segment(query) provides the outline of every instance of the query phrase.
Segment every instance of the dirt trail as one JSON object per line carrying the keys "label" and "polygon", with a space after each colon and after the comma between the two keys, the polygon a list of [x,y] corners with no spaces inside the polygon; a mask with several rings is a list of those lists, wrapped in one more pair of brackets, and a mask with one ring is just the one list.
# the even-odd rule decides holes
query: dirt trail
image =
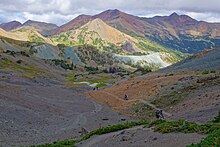
{"label": "dirt trail", "polygon": [[[135,102],[140,101],[140,102],[148,105],[156,110],[161,110],[161,109],[156,107],[156,106],[145,100],[141,99],[134,99],[130,100],[125,100],[128,102]],[[126,101],[122,99],[115,95],[105,91],[101,91],[101,92],[109,95],[113,97],[118,100],[125,102]],[[167,112],[163,111],[163,114],[169,116],[169,117],[173,115]]]}

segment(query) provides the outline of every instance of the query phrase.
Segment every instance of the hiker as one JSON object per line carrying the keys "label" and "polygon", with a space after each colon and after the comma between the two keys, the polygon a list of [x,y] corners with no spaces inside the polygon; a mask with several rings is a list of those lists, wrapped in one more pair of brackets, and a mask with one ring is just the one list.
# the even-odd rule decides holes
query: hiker
{"label": "hiker", "polygon": [[125,93],[124,100],[128,100],[128,97]]}
{"label": "hiker", "polygon": [[98,86],[97,85],[96,90],[98,90]]}
{"label": "hiker", "polygon": [[161,118],[164,119],[163,112],[162,110],[157,110],[156,113],[156,117],[157,119]]}
{"label": "hiker", "polygon": [[96,89],[94,86],[93,91]]}
{"label": "hiker", "polygon": [[164,120],[163,111],[163,110],[160,110],[160,115]]}
{"label": "hiker", "polygon": [[160,111],[158,109],[156,112],[156,118],[159,119],[160,117]]}

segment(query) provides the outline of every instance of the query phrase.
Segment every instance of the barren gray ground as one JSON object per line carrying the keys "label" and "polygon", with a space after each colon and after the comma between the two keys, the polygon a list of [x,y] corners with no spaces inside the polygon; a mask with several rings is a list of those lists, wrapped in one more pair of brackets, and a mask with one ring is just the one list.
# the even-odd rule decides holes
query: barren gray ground
{"label": "barren gray ground", "polygon": [[190,134],[178,133],[174,133],[162,134],[157,132],[153,132],[152,130],[148,128],[144,128],[140,126],[134,128],[128,129],[121,131],[111,133],[98,136],[94,136],[91,138],[78,144],[77,146],[80,147],[101,147],[105,146],[106,147],[139,147],[184,147],[192,143],[199,142],[204,135],[195,134],[195,133]]}
{"label": "barren gray ground", "polygon": [[63,85],[55,84],[56,82],[41,81],[35,80],[35,82],[21,79],[15,79],[12,77],[8,78],[4,76],[0,76],[0,141],[0,146],[16,146],[36,144],[49,143],[59,139],[73,139],[79,137],[81,129],[84,128],[89,131],[104,126],[119,123],[123,123],[123,119],[129,120],[128,118],[117,113],[113,112],[109,109],[87,99],[82,93],[84,91],[89,89],[77,88],[79,89],[69,89],[63,88]]}

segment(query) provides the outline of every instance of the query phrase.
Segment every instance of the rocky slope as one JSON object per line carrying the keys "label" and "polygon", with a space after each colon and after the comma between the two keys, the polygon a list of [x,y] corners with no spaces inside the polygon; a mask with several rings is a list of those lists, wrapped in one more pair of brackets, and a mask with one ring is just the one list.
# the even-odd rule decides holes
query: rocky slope
{"label": "rocky slope", "polygon": [[2,29],[0,29],[0,36],[13,39],[16,40],[23,41],[27,41],[39,43],[45,43],[54,44],[50,39],[43,36],[38,32],[36,30],[29,28],[18,28],[14,30],[8,32]]}

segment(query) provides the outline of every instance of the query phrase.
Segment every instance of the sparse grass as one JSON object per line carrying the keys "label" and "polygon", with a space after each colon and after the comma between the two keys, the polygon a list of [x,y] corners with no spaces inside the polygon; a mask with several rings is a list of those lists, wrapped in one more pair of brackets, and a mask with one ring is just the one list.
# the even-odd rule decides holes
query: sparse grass
{"label": "sparse grass", "polygon": [[29,78],[37,77],[42,76],[45,74],[49,73],[49,71],[45,69],[39,68],[35,66],[31,65],[27,63],[22,62],[20,63],[15,63],[11,61],[6,58],[2,58],[0,64],[0,69],[2,69],[10,71],[14,71],[20,74],[21,76]]}
{"label": "sparse grass", "polygon": [[71,147],[69,146],[73,147],[77,146],[75,144],[84,140],[86,140],[95,135],[100,135],[112,132],[114,132],[130,128],[137,126],[143,125],[147,125],[148,123],[145,121],[139,121],[137,122],[127,122],[123,124],[117,124],[110,126],[99,128],[90,132],[81,138],[82,139],[76,140],[68,140],[60,141],[56,141],[51,144],[48,144],[36,145],[37,146],[33,145],[29,147]]}
{"label": "sparse grass", "polygon": [[210,71],[206,70],[201,73],[203,74],[209,74],[209,72]]}
{"label": "sparse grass", "polygon": [[199,87],[196,85],[190,85],[186,87],[175,91],[169,93],[161,96],[159,97],[155,100],[151,102],[153,104],[160,108],[166,108],[164,107],[175,105],[183,100],[188,94],[194,90],[195,90]]}
{"label": "sparse grass", "polygon": [[65,88],[71,88],[84,87],[89,85],[82,83],[66,83],[65,86]]}
{"label": "sparse grass", "polygon": [[117,131],[126,129],[131,128],[136,126],[145,125],[148,123],[145,121],[139,121],[137,122],[129,122],[122,124],[118,124],[114,125],[101,128],[100,128],[96,130],[92,131],[80,139],[80,141],[82,141],[90,138],[91,136],[96,135],[107,134],[105,133],[115,132]]}
{"label": "sparse grass", "polygon": [[49,144],[35,145],[37,146],[33,145],[29,147],[76,147],[76,145],[75,144],[79,141],[77,140],[65,140],[61,141],[54,141],[53,143]]}
{"label": "sparse grass", "polygon": [[158,120],[154,122],[153,121],[154,131],[156,131],[162,133],[180,132],[185,133],[194,133],[207,134],[212,132],[219,127],[219,126],[220,125],[211,123],[209,124],[205,124],[199,125],[195,123],[186,121],[184,120],[172,121]]}
{"label": "sparse grass", "polygon": [[87,86],[86,84],[82,84],[78,82],[89,82],[91,84],[98,83],[97,87],[101,88],[109,85],[113,84],[113,82],[109,82],[109,80],[114,80],[114,78],[109,74],[102,73],[100,74],[93,74],[87,75],[89,74],[81,75],[83,77],[79,78],[76,78],[80,75],[74,74],[70,74],[65,77],[66,81],[66,87],[71,88],[81,86]]}
{"label": "sparse grass", "polygon": [[141,103],[135,104],[134,104],[131,109],[125,111],[128,112],[129,110],[132,112],[129,112],[133,118],[141,119],[145,120],[149,120],[153,118],[151,117],[155,117],[155,109],[150,106],[146,104]]}

